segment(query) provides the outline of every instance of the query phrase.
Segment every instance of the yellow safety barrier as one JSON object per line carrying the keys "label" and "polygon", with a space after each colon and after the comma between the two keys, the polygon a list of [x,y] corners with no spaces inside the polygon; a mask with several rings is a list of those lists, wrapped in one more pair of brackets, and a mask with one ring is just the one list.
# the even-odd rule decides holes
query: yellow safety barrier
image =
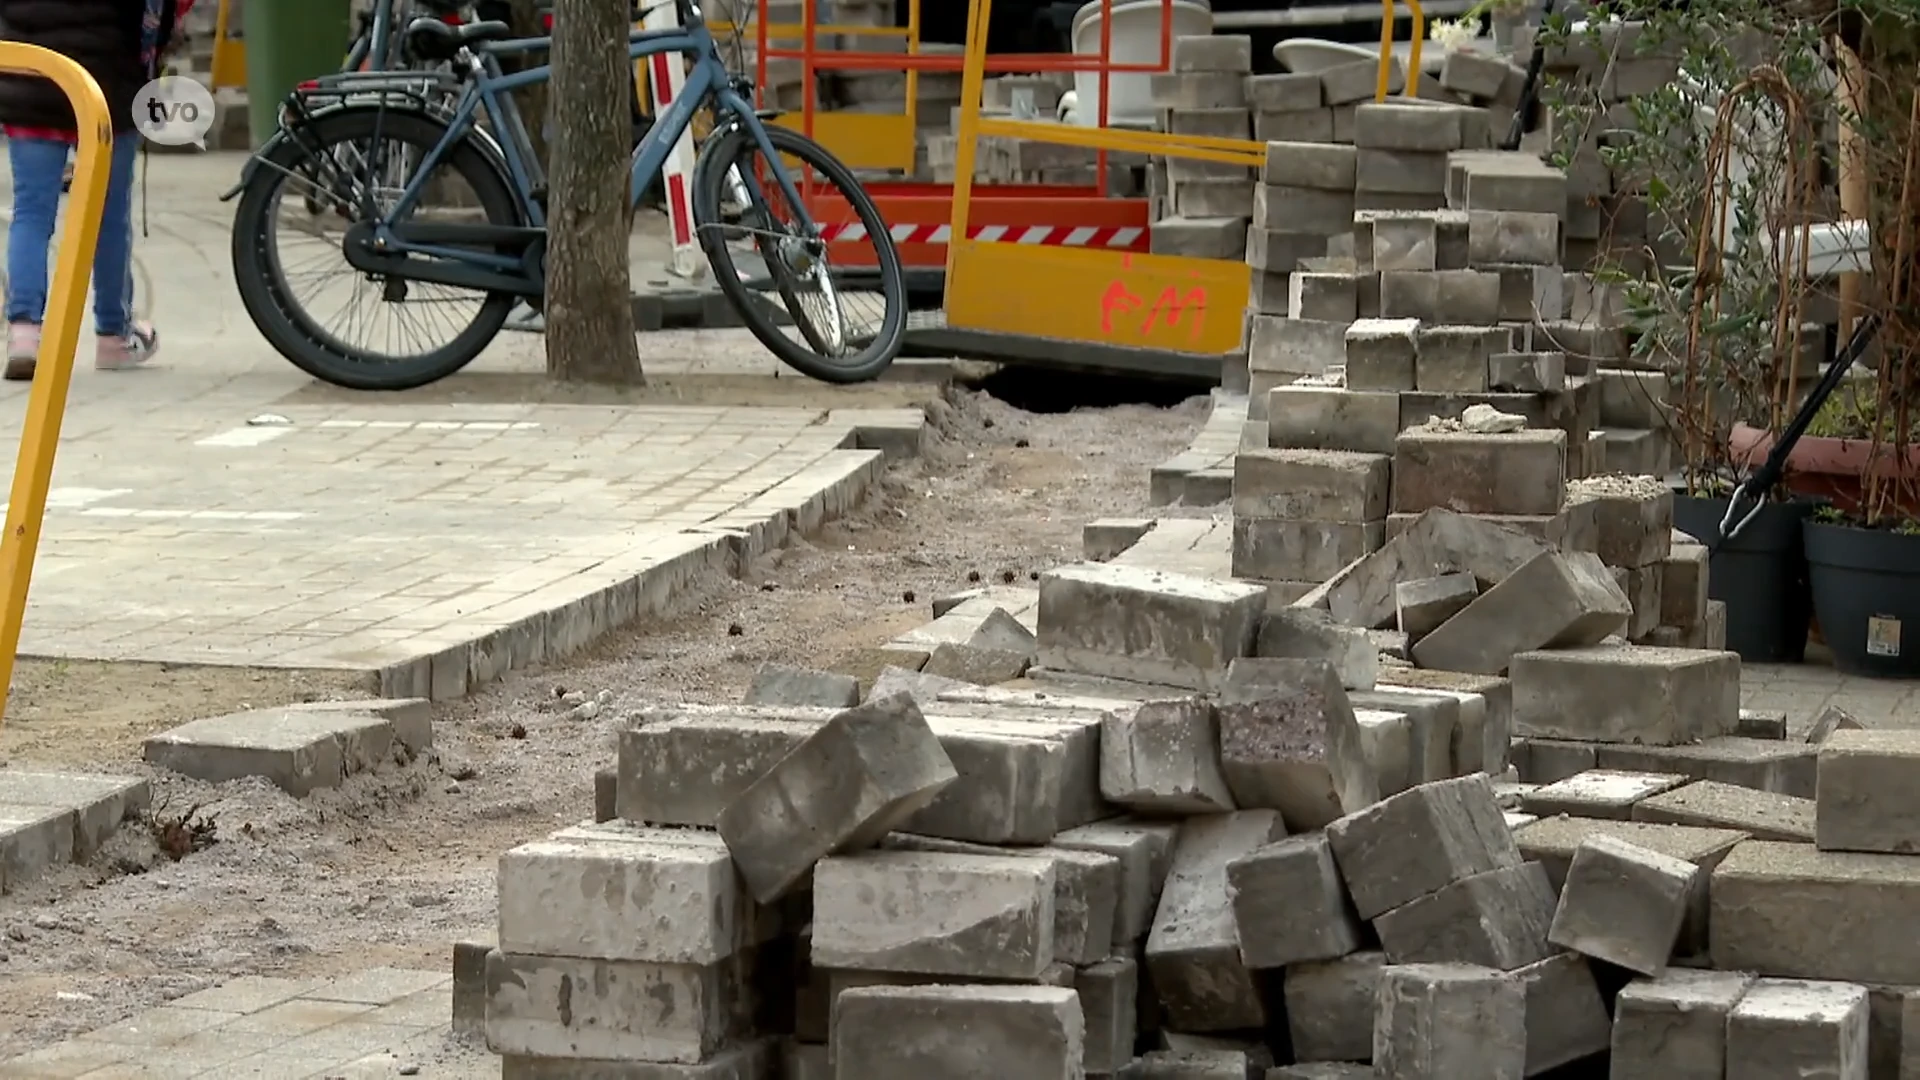
{"label": "yellow safety barrier", "polygon": [[1245,140],[981,117],[990,0],[971,0],[955,161],[945,307],[948,327],[1189,354],[1218,355],[1239,350],[1251,275],[1245,262],[992,241],[968,232],[978,139],[987,135],[1123,152],[1182,157],[1259,169],[1265,162],[1266,144]]}
{"label": "yellow safety barrier", "polygon": [[[1376,101],[1385,101],[1389,95],[1390,75],[1393,61],[1392,52],[1394,41],[1395,0],[1382,0],[1382,26],[1376,97]],[[1405,0],[1411,15],[1411,42],[1406,85],[1403,92],[1406,97],[1415,97],[1421,69],[1422,49],[1426,33],[1424,13],[1419,0]]]}
{"label": "yellow safety barrier", "polygon": [[[50,50],[20,43],[0,42],[0,71],[44,77],[55,83],[68,97],[77,120],[77,159],[45,314],[36,371],[30,389],[0,547],[0,694],[10,687],[82,321],[90,273],[108,186],[113,129],[108,106],[98,83],[77,63]],[[0,722],[4,721],[4,700],[0,698]]]}

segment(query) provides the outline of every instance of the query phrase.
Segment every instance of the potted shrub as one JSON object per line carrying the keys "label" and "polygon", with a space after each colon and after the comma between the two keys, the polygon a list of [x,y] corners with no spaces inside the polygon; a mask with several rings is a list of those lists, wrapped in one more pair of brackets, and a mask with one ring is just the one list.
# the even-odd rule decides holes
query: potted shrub
{"label": "potted shrub", "polygon": [[[1896,449],[1887,424],[1878,420],[1873,401],[1874,387],[1870,382],[1866,387],[1844,386],[1823,406],[1810,427],[1788,452],[1784,482],[1794,494],[1829,504],[1837,514],[1864,514],[1866,474],[1876,470],[1907,477],[1920,477],[1920,445],[1914,445],[1911,429],[1904,440],[1903,464],[1895,466]],[[1733,426],[1729,447],[1735,457],[1757,466],[1776,445],[1773,432],[1742,423]],[[1892,513],[1903,518],[1920,517],[1920,491],[1907,484],[1896,484],[1889,493]]]}
{"label": "potted shrub", "polygon": [[[1597,144],[1617,191],[1644,199],[1647,223],[1643,236],[1628,229],[1601,238],[1601,274],[1623,288],[1631,364],[1665,371],[1668,383],[1668,421],[1677,462],[1675,526],[1710,547],[1710,596],[1727,604],[1727,645],[1750,661],[1797,662],[1804,652],[1812,611],[1802,525],[1818,504],[1789,490],[1772,490],[1732,540],[1720,535],[1732,495],[1759,462],[1734,454],[1728,438],[1737,424],[1776,431],[1792,416],[1807,386],[1798,374],[1800,316],[1809,289],[1774,238],[1785,222],[1806,221],[1823,154],[1821,119],[1830,114],[1830,100],[1808,101],[1796,88],[1820,83],[1822,33],[1799,16],[1765,0],[1699,0],[1679,7],[1654,0],[1629,0],[1594,11],[1582,31],[1556,13],[1543,29],[1549,44],[1612,64],[1627,40],[1642,54],[1677,57],[1683,76],[1625,103],[1613,103],[1595,86],[1568,79],[1548,80],[1543,97],[1553,119],[1552,160],[1565,166]],[[1639,24],[1634,35],[1606,18]]]}

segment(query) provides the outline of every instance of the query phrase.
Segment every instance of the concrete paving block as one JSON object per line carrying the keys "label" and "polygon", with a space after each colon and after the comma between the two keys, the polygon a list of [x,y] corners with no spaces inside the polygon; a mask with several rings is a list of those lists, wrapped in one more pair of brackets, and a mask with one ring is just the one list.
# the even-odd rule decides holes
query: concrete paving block
{"label": "concrete paving block", "polygon": [[[1417,349],[1414,336],[1419,324],[1416,319],[1396,318],[1371,318],[1354,321],[1344,334],[1344,350],[1348,388],[1361,391],[1394,392],[1414,389]],[[1397,447],[1399,424],[1395,419],[1395,441]]]}
{"label": "concrete paving block", "polygon": [[337,786],[349,775],[374,769],[392,759],[398,745],[402,753],[423,751],[431,744],[404,744],[397,736],[402,726],[376,712],[325,708],[285,708],[248,711],[197,720],[144,740],[144,757],[149,763],[205,782],[220,783],[251,776],[262,776],[298,798],[318,789]]}
{"label": "concrete paving block", "polygon": [[675,965],[507,954],[496,950],[488,955],[485,1031],[488,1048],[497,1053],[551,1058],[628,1059],[696,1065],[749,1033],[752,1011],[744,964],[739,956],[713,965]]}
{"label": "concrete paving block", "polygon": [[1408,717],[1409,726],[1408,786],[1452,778],[1459,774],[1452,768],[1453,745],[1463,706],[1459,698],[1449,695],[1388,686],[1350,694],[1349,699],[1356,707],[1398,712]]}
{"label": "concrete paving block", "polygon": [[483,937],[455,942],[452,951],[451,1029],[457,1035],[484,1037],[487,996],[486,970],[489,954],[497,949],[496,935],[489,933]]}
{"label": "concrete paving block", "polygon": [[927,804],[897,823],[902,830],[943,838],[984,843],[1041,843],[1051,838],[1068,815],[1066,806],[1071,744],[1043,726],[1017,720],[935,715],[925,718],[957,776]]}
{"label": "concrete paving block", "polygon": [[1417,513],[1437,506],[1468,514],[1555,514],[1564,504],[1567,440],[1564,430],[1530,430],[1485,434],[1472,432],[1404,431],[1397,442],[1393,468],[1392,510]]}
{"label": "concrete paving block", "polygon": [[726,958],[747,943],[755,923],[751,905],[724,844],[716,834],[640,826],[612,826],[598,836],[540,841],[516,847],[501,856],[498,872],[499,947],[508,953],[681,964],[711,964]]}
{"label": "concrete paving block", "polygon": [[[1322,376],[1340,363],[1344,353],[1344,337],[1348,324],[1337,320],[1296,319],[1274,314],[1258,314],[1249,316],[1247,336],[1248,361],[1250,369],[1254,374],[1271,373],[1287,376]],[[1289,383],[1296,379],[1284,378],[1279,383]],[[1262,396],[1256,391],[1254,398],[1257,403]]]}
{"label": "concrete paving block", "polygon": [[1306,962],[1288,966],[1284,975],[1283,993],[1291,1041],[1296,1057],[1302,1060],[1333,1061],[1367,1060],[1372,1054],[1373,1021],[1381,972],[1386,965],[1384,953],[1366,950],[1324,962]]}
{"label": "concrete paving block", "polygon": [[1753,982],[1752,974],[1673,968],[1654,979],[1636,979],[1622,989],[1615,999],[1610,1076],[1615,1080],[1637,1080],[1655,1075],[1673,1080],[1726,1080],[1727,1017]]}
{"label": "concrete paving block", "polygon": [[[1411,647],[1415,662],[1423,667],[1490,674],[1504,673],[1523,656],[1565,656],[1563,651],[1534,653],[1529,650],[1561,650],[1595,644],[1621,629],[1632,612],[1629,603],[1597,556],[1586,552],[1547,552],[1516,570]],[[1516,722],[1522,734],[1558,735],[1560,731],[1527,729],[1528,713],[1518,706],[1523,696],[1521,680],[1515,678]],[[1543,695],[1553,695],[1556,687],[1529,682],[1527,689]],[[1588,710],[1604,712],[1604,704]],[[1578,732],[1568,737],[1589,737]]]}
{"label": "concrete paving block", "polygon": [[1553,783],[1598,767],[1597,749],[1600,744],[1569,740],[1548,739],[1528,737],[1515,739],[1512,748],[1512,761],[1521,779],[1527,783],[1537,786]]}
{"label": "concrete paving block", "polygon": [[1459,113],[1450,109],[1441,109],[1423,105],[1384,103],[1360,104],[1355,113],[1354,143],[1357,147],[1404,151],[1448,151],[1461,149],[1463,136]]}
{"label": "concrete paving block", "polygon": [[1805,738],[1805,742],[1816,745],[1826,742],[1835,732],[1843,730],[1860,730],[1863,726],[1858,720],[1845,710],[1836,705],[1830,705],[1824,707],[1815,719]]}
{"label": "concrete paving block", "polygon": [[1526,1074],[1526,989],[1520,980],[1504,972],[1460,964],[1388,965],[1381,974],[1372,1053],[1375,1075],[1380,1080],[1425,1080],[1436,1077],[1474,1077],[1489,1080],[1520,1080]]}
{"label": "concrete paving block", "polygon": [[1360,918],[1370,920],[1470,876],[1522,864],[1520,852],[1503,820],[1489,780],[1482,774],[1421,785],[1362,809],[1329,825],[1327,836]]}
{"label": "concrete paving block", "polygon": [[1385,537],[1382,522],[1338,522],[1237,516],[1231,521],[1232,545],[1229,570],[1235,577],[1267,583],[1270,589],[1279,582],[1300,582],[1306,587],[1337,572],[1354,559],[1378,549]]}
{"label": "concrete paving block", "polygon": [[883,851],[825,858],[815,870],[812,962],[821,967],[1031,980],[1053,962],[1055,872],[1052,862],[1032,859],[923,852]]}
{"label": "concrete paving block", "polygon": [[1321,80],[1317,74],[1297,73],[1282,73],[1250,76],[1245,79],[1245,90],[1248,106],[1256,111],[1277,112],[1296,112],[1322,108],[1324,103]]}
{"label": "concrete paving block", "polygon": [[917,706],[906,695],[892,695],[837,714],[726,806],[715,823],[754,897],[768,904],[798,885],[817,861],[830,854],[867,847],[927,805],[959,775]]}
{"label": "concrete paving block", "polygon": [[1086,1025],[1085,1064],[1089,1074],[1111,1074],[1119,1071],[1132,1059],[1138,1031],[1137,1000],[1140,978],[1137,962],[1130,956],[1114,956],[1076,970],[1072,988],[1078,994]]}
{"label": "concrete paving block", "polygon": [[1611,1018],[1592,969],[1585,958],[1571,953],[1559,953],[1513,972],[1526,990],[1526,1076],[1538,1076],[1579,1061],[1603,1065],[1610,1046]]}
{"label": "concrete paving block", "polygon": [[10,892],[54,866],[73,861],[77,812],[70,808],[42,806],[15,806],[0,804],[0,892]]}
{"label": "concrete paving block", "polygon": [[940,694],[978,684],[932,672],[932,657],[943,645],[954,644],[949,641],[931,645],[926,661],[918,668],[889,666],[881,669],[867,688],[865,700],[871,702],[895,695],[906,695],[917,704],[925,705],[937,700]]}
{"label": "concrete paving block", "polygon": [[1547,939],[1556,900],[1543,868],[1534,862],[1472,875],[1379,915],[1372,922],[1391,963],[1465,963],[1507,970],[1516,969],[1553,955]]}
{"label": "concrete paving block", "polygon": [[1131,1080],[1241,1080],[1252,1075],[1255,1067],[1246,1051],[1234,1049],[1187,1049],[1183,1050],[1156,1050],[1143,1055],[1128,1075]]}
{"label": "concrete paving block", "polygon": [[978,647],[970,644],[945,643],[935,647],[922,671],[915,674],[918,679],[949,679],[976,685],[994,685],[1019,679],[1030,667],[1032,656],[1028,653],[1003,649]]}
{"label": "concrete paving block", "polygon": [[1136,544],[1156,526],[1158,520],[1149,518],[1103,518],[1086,523],[1082,529],[1082,556],[1089,561],[1106,561]]}
{"label": "concrete paving block", "polygon": [[1869,1005],[1867,987],[1849,984],[1760,978],[1754,982],[1730,1012],[1727,1029],[1727,1075],[1754,1080],[1787,1080],[1822,1075],[1849,1080],[1865,1080],[1868,1074]]}
{"label": "concrete paving block", "polygon": [[1575,849],[1548,938],[1553,944],[1651,977],[1662,973],[1670,959],[1702,872],[1696,864],[1604,835],[1588,837]]}
{"label": "concrete paving block", "polygon": [[1430,205],[1438,206],[1446,186],[1447,172],[1447,153],[1443,151],[1408,151],[1377,148],[1361,148],[1357,153],[1356,176],[1356,191],[1399,195],[1415,195],[1430,198]]}
{"label": "concrete paving block", "polygon": [[1382,521],[1387,510],[1389,457],[1381,455],[1319,450],[1263,449],[1236,454],[1234,465],[1233,513],[1238,517],[1345,522]]}
{"label": "concrete paving block", "polygon": [[1712,955],[1715,967],[1786,978],[1827,979],[1899,985],[1920,984],[1920,941],[1894,928],[1920,900],[1920,860],[1893,856],[1819,851],[1811,845],[1754,840],[1735,847],[1712,871]]}
{"label": "concrete paving block", "polygon": [[1171,71],[1177,74],[1201,72],[1230,72],[1244,76],[1252,71],[1252,42],[1250,37],[1243,35],[1201,35],[1197,36],[1175,36],[1171,48]]}
{"label": "concrete paving block", "polygon": [[1777,709],[1771,710],[1751,709],[1742,707],[1734,734],[1741,737],[1781,742],[1787,738],[1786,712]]}
{"label": "concrete paving block", "polygon": [[1332,664],[1342,685],[1349,690],[1365,690],[1374,686],[1379,670],[1379,651],[1366,631],[1334,622],[1327,612],[1317,609],[1288,607],[1270,611],[1263,617],[1256,645],[1256,657],[1267,659],[1320,659]]}
{"label": "concrete paving block", "polygon": [[1179,824],[1169,821],[1151,821],[1117,818],[1082,826],[1059,833],[1051,846],[1109,854],[1120,861],[1120,897],[1116,912],[1114,942],[1116,951],[1129,947],[1148,933],[1170,867]]}
{"label": "concrete paving block", "polygon": [[1086,563],[1050,571],[1041,578],[1039,624],[1040,665],[1084,674],[1209,690],[1219,688],[1230,660],[1251,653],[1265,601],[1264,587],[1109,564]]}
{"label": "concrete paving block", "polygon": [[81,773],[27,771],[11,767],[0,771],[0,805],[15,807],[43,807],[72,810],[75,816],[71,858],[82,861],[90,858],[117,830],[122,822],[137,816],[151,805],[150,783],[145,779]]}
{"label": "concrete paving block", "polygon": [[1195,698],[1184,701],[1144,703],[1138,707],[1114,710],[1102,720],[1100,784],[1102,796],[1113,803],[1135,809],[1175,814],[1219,812],[1236,808],[1222,769],[1215,709],[1206,699]]}
{"label": "concrete paving block", "polygon": [[1541,863],[1556,891],[1564,886],[1574,853],[1581,842],[1593,836],[1605,835],[1700,866],[1703,875],[1696,880],[1689,899],[1688,912],[1674,953],[1685,958],[1701,953],[1708,947],[1709,877],[1727,855],[1748,838],[1736,830],[1601,819],[1546,817],[1514,830],[1513,837],[1524,857]]}
{"label": "concrete paving block", "polygon": [[1149,80],[1150,93],[1156,107],[1169,110],[1247,108],[1249,104],[1248,93],[1248,77],[1237,73],[1199,71],[1150,75]]}
{"label": "concrete paving block", "polygon": [[1234,813],[1193,818],[1183,824],[1174,852],[1172,865],[1144,952],[1149,974],[1170,1028],[1194,1033],[1261,1027],[1267,1017],[1255,979],[1240,955],[1236,925],[1228,885],[1228,865],[1235,859],[1287,835],[1279,814],[1271,810],[1247,810]]}
{"label": "concrete paving block", "polygon": [[1310,833],[1284,839],[1239,857],[1227,866],[1227,882],[1243,960],[1252,970],[1279,968],[1300,962],[1334,959],[1359,950],[1365,930],[1353,910],[1324,833]]}
{"label": "concrete paving block", "polygon": [[618,773],[617,764],[595,770],[593,781],[593,797],[594,815],[593,820],[598,824],[618,819]]}
{"label": "concrete paving block", "polygon": [[824,708],[765,708],[717,706],[680,706],[641,712],[619,736],[617,802],[619,818],[659,825],[713,827],[723,809],[834,716],[836,711]]}
{"label": "concrete paving block", "polygon": [[[1251,219],[1253,229],[1295,234],[1317,234],[1324,237],[1343,234],[1350,225],[1354,211],[1353,192],[1262,183],[1253,185]],[[1324,243],[1315,255],[1325,255]],[[1266,269],[1273,271],[1275,267],[1267,264]],[[1254,238],[1250,233],[1250,248]]]}
{"label": "concrete paving block", "polygon": [[1359,730],[1363,753],[1374,775],[1377,789],[1383,798],[1403,792],[1411,786],[1412,722],[1406,713],[1356,707],[1354,711]]}
{"label": "concrete paving block", "polygon": [[1694,779],[1709,780],[1759,790],[1812,798],[1816,784],[1818,747],[1795,742],[1730,735],[1704,737],[1698,742],[1672,746],[1651,746],[1623,743],[1595,744],[1596,764],[1603,768],[1643,772],[1671,773]]}
{"label": "concrete paving block", "polygon": [[[1414,384],[1418,391],[1451,394],[1480,394],[1488,391],[1492,356],[1512,348],[1512,335],[1506,328],[1477,325],[1497,318],[1498,277],[1470,271],[1435,271],[1436,307],[1453,322],[1472,325],[1423,325],[1416,333],[1417,355]],[[1528,454],[1534,461],[1520,467],[1536,468],[1547,459],[1547,454]],[[1406,507],[1409,512],[1425,509],[1425,504]],[[1521,455],[1509,453],[1510,460]]]}
{"label": "concrete paving block", "polygon": [[1822,850],[1894,854],[1920,854],[1920,731],[1855,729],[1834,731],[1818,748],[1818,776],[1815,844]]}
{"label": "concrete paving block", "polygon": [[1658,564],[1672,552],[1673,492],[1664,482],[1648,477],[1598,477],[1569,483],[1568,501],[1592,503],[1599,532],[1597,552],[1609,566],[1638,568]]}
{"label": "concrete paving block", "polygon": [[1325,142],[1266,140],[1267,150],[1260,181],[1267,185],[1351,193],[1356,169],[1354,147]]}
{"label": "concrete paving block", "polygon": [[1357,317],[1361,275],[1344,272],[1295,270],[1289,277],[1287,313],[1291,318],[1330,321],[1351,321]]}
{"label": "concrete paving block", "polygon": [[849,708],[859,703],[859,680],[843,673],[818,671],[764,662],[757,670],[742,703],[752,706],[792,706],[834,708]]}
{"label": "concrete paving block", "polygon": [[1372,1080],[1374,1073],[1371,1065],[1346,1062],[1311,1062],[1293,1065],[1277,1067],[1266,1071],[1264,1080]]}
{"label": "concrete paving block", "polygon": [[1479,771],[1495,776],[1505,772],[1510,762],[1512,739],[1511,682],[1503,677],[1410,668],[1395,668],[1380,679],[1376,688],[1401,687],[1450,694],[1462,701],[1459,721],[1454,733],[1452,774],[1457,776]]}
{"label": "concrete paving block", "polygon": [[[720,1051],[697,1065],[639,1061],[599,1061],[576,1058],[546,1058],[503,1054],[499,1073],[501,1080],[764,1080],[784,1064],[786,1080],[833,1080],[826,1061],[826,1047],[792,1047],[799,1052],[783,1058],[776,1039],[757,1039]],[[818,1057],[803,1052],[818,1049]],[[807,1072],[810,1067],[820,1071]]]}
{"label": "concrete paving block", "polygon": [[1672,746],[1724,733],[1738,724],[1740,657],[1731,652],[1600,644],[1520,653],[1512,658],[1516,735]]}
{"label": "concrete paving block", "polygon": [[1399,407],[1397,394],[1349,388],[1291,385],[1277,387],[1269,392],[1267,409],[1269,441],[1275,447],[1333,450],[1391,454],[1399,429]]}
{"label": "concrete paving block", "polygon": [[1038,1080],[1074,1080],[1085,1075],[1085,1023],[1079,999],[1074,990],[1055,987],[1001,986],[927,986],[919,987],[868,987],[843,991],[835,1001],[831,1053],[837,1077],[874,1077],[910,1075],[966,1077],[1030,1076]]}
{"label": "concrete paving block", "polygon": [[1398,630],[1415,643],[1464,608],[1478,595],[1478,583],[1471,574],[1456,573],[1397,583],[1394,588],[1395,620]]}
{"label": "concrete paving block", "polygon": [[1539,817],[1558,815],[1631,820],[1633,806],[1640,800],[1678,788],[1688,782],[1686,777],[1666,774],[1594,769],[1551,783],[1538,786],[1522,798],[1520,809]]}
{"label": "concrete paving block", "polygon": [[1091,964],[1110,955],[1120,894],[1122,869],[1119,858],[1090,850],[1054,847],[1006,848],[894,832],[882,842],[883,849],[1041,859],[1051,864],[1055,875],[1053,951],[1055,961],[1078,965]]}
{"label": "concrete paving block", "polygon": [[1351,706],[1333,666],[1324,660],[1242,658],[1233,661],[1217,704],[1222,770],[1236,804],[1243,809],[1278,809],[1291,831],[1313,830],[1379,800],[1378,789],[1363,750]]}
{"label": "concrete paving block", "polygon": [[1639,801],[1633,806],[1632,819],[1638,821],[1735,829],[1760,840],[1809,843],[1814,841],[1816,801],[1703,779]]}

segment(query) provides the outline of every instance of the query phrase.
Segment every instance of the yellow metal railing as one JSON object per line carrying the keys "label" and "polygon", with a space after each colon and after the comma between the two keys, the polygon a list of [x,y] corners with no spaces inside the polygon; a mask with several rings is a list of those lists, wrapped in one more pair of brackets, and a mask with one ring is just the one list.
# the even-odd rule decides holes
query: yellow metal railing
{"label": "yellow metal railing", "polygon": [[[1391,70],[1393,62],[1392,50],[1394,43],[1395,0],[1382,0],[1382,30],[1376,94],[1376,101],[1384,101],[1389,95]],[[1403,92],[1406,97],[1415,97],[1421,68],[1422,50],[1426,32],[1424,12],[1419,0],[1405,0],[1411,14],[1411,41],[1406,84]]]}
{"label": "yellow metal railing", "polygon": [[[0,547],[0,693],[10,687],[43,520],[85,306],[88,281],[107,192],[113,136],[112,119],[100,87],[81,65],[47,48],[0,41],[0,71],[38,76],[51,80],[67,95],[77,119],[77,159],[45,314],[35,374],[30,389]],[[4,721],[4,699],[0,699],[0,721]]]}

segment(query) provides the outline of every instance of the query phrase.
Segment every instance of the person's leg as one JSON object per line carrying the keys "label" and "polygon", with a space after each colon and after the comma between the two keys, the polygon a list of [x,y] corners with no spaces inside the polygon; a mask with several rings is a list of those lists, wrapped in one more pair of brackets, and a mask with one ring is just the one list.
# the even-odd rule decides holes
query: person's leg
{"label": "person's leg", "polygon": [[113,146],[111,172],[94,264],[95,319],[98,338],[96,353],[97,366],[104,369],[126,368],[146,362],[158,349],[158,337],[152,326],[134,319],[134,278],[132,266],[133,224],[132,212],[135,169],[140,136],[131,133],[117,137]]}
{"label": "person's leg", "polygon": [[6,311],[10,328],[5,376],[10,379],[31,379],[38,350],[48,284],[48,251],[54,231],[61,194],[60,182],[67,148],[63,142],[37,139],[8,139],[8,148],[14,187],[13,212],[7,244],[7,288]]}

